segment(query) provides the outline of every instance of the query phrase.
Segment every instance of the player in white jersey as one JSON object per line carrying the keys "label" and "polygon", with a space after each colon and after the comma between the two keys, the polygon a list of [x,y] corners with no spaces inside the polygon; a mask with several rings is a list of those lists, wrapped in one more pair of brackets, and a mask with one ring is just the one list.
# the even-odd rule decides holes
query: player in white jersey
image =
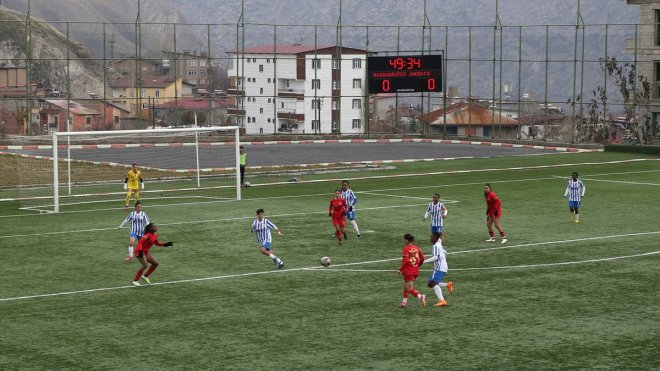
{"label": "player in white jersey", "polygon": [[441,287],[445,287],[449,290],[449,294],[453,294],[453,282],[441,282],[446,273],[447,273],[448,267],[446,259],[446,252],[442,245],[442,232],[433,232],[430,237],[430,241],[433,245],[432,250],[432,256],[423,262],[426,263],[434,262],[434,270],[428,281],[428,287],[433,288],[438,298],[438,302],[434,306],[440,307],[448,305],[444,298]]}
{"label": "player in white jersey", "polygon": [[273,261],[277,269],[281,269],[285,265],[283,261],[274,254],[271,247],[272,238],[271,233],[271,229],[276,230],[279,236],[284,237],[284,234],[269,220],[263,217],[264,211],[263,209],[259,209],[256,211],[257,217],[252,224],[251,233],[255,233],[259,244],[261,253],[271,258]]}
{"label": "player in white jersey", "polygon": [[356,232],[357,238],[360,238],[360,231],[356,222],[355,217],[355,205],[357,204],[358,200],[353,191],[349,187],[349,182],[346,180],[342,181],[341,193],[341,197],[346,200],[348,207],[348,211],[345,213],[350,222],[353,226]]}
{"label": "player in white jersey", "polygon": [[129,233],[128,254],[124,261],[131,261],[133,256],[135,244],[142,238],[146,225],[150,223],[149,219],[146,213],[142,211],[142,204],[140,201],[136,201],[135,206],[135,210],[131,212],[121,224],[118,228],[122,228],[127,222],[131,222],[131,228]]}
{"label": "player in white jersey", "polygon": [[439,202],[439,194],[435,193],[432,198],[432,202],[428,204],[427,208],[424,215],[424,222],[431,215],[431,233],[443,233],[443,220],[447,215],[447,210],[443,203]]}
{"label": "player in white jersey", "polygon": [[569,202],[569,209],[571,214],[571,218],[575,223],[579,223],[579,209],[581,200],[585,195],[586,189],[582,181],[578,177],[578,173],[573,171],[572,175],[572,179],[568,181],[568,184],[564,193],[564,197],[568,196]]}

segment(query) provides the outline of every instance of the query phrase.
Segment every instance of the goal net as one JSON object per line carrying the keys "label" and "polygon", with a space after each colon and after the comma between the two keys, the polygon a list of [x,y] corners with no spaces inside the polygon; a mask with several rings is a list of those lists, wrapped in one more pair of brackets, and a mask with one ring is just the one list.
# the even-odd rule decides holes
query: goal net
{"label": "goal net", "polygon": [[[96,208],[124,208],[128,193],[123,187],[134,162],[141,173],[144,188],[138,183],[139,200],[146,204],[188,203],[223,200],[240,199],[239,157],[239,127],[227,127],[207,127],[176,129],[136,130],[83,132],[53,132],[51,145],[38,145],[28,146],[16,152],[20,199],[22,208],[56,213],[61,211]],[[135,193],[130,196],[129,207],[134,205]]]}

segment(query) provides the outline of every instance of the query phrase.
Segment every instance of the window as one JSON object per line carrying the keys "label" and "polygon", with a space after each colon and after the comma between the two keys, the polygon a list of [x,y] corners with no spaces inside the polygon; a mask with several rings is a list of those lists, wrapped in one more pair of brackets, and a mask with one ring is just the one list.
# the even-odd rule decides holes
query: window
{"label": "window", "polygon": [[260,108],[260,114],[263,114],[264,113],[264,109],[262,108]]}
{"label": "window", "polygon": [[260,88],[260,94],[263,94],[263,88]]}
{"label": "window", "polygon": [[257,62],[255,57],[254,59],[253,57],[252,62],[255,63]]}
{"label": "window", "polygon": [[146,91],[145,89],[141,89],[140,92],[140,97],[146,97]]}
{"label": "window", "polygon": [[361,64],[362,60],[358,58],[354,58],[353,61],[353,68],[356,69],[361,69]]}
{"label": "window", "polygon": [[284,102],[281,102],[281,108],[284,108]]}
{"label": "window", "polygon": [[263,132],[263,128],[260,128],[260,134],[263,134],[264,130]]}
{"label": "window", "polygon": [[654,85],[652,88],[652,93],[654,98],[656,98],[660,97],[660,61],[654,61],[654,76],[655,74],[654,81]]}
{"label": "window", "polygon": [[313,79],[312,82],[312,89],[320,89],[320,79]]}
{"label": "window", "polygon": [[355,109],[360,109],[361,107],[361,100],[359,99],[353,99],[352,102],[352,108]]}
{"label": "window", "polygon": [[249,58],[247,58],[247,63],[251,63],[251,59]]}
{"label": "window", "polygon": [[352,128],[355,129],[360,129],[361,127],[361,120],[359,119],[353,119],[352,124]]}
{"label": "window", "polygon": [[655,45],[660,45],[660,9],[654,9],[655,21]]}
{"label": "window", "polygon": [[204,85],[206,84],[206,80],[204,79],[200,79],[199,82],[200,85]]}
{"label": "window", "polygon": [[312,120],[312,130],[320,130],[320,120]]}
{"label": "window", "polygon": [[362,80],[360,79],[353,79],[353,88],[356,89],[361,89],[362,87]]}
{"label": "window", "polygon": [[86,125],[88,128],[91,127],[92,123],[92,117],[90,116],[86,116]]}
{"label": "window", "polygon": [[337,121],[333,121],[332,124],[332,130],[336,130],[338,129],[338,125]]}
{"label": "window", "polygon": [[333,59],[332,62],[332,68],[335,69],[339,69],[340,67],[340,62],[339,64],[340,60],[338,59]]}
{"label": "window", "polygon": [[268,118],[267,121],[269,123],[271,123],[271,118]]}
{"label": "window", "polygon": [[149,109],[149,104],[147,103],[142,103],[142,110],[146,110]]}
{"label": "window", "polygon": [[339,108],[339,101],[337,100],[333,100],[332,103],[332,109],[334,110],[338,110]]}
{"label": "window", "polygon": [[338,80],[332,80],[332,89],[334,90],[338,90],[340,87],[340,81]]}
{"label": "window", "polygon": [[160,97],[160,90],[155,90],[155,97],[158,98]]}
{"label": "window", "polygon": [[270,63],[271,59],[270,61],[270,58],[267,58],[266,61],[266,63]]}
{"label": "window", "polygon": [[272,79],[270,78],[268,78],[267,82],[269,85],[272,81]]}
{"label": "window", "polygon": [[263,72],[264,70],[264,69],[263,65],[259,65],[259,72]]}
{"label": "window", "polygon": [[114,122],[115,124],[119,124],[120,122],[120,116],[114,116]]}
{"label": "window", "polygon": [[201,67],[205,67],[206,65],[206,61],[204,60],[200,60],[199,62],[199,66]]}
{"label": "window", "polygon": [[268,98],[267,102],[270,103],[272,103],[272,99],[270,98]]}
{"label": "window", "polygon": [[314,99],[311,101],[312,105],[312,109],[320,109],[321,107],[321,103],[320,99]]}
{"label": "window", "polygon": [[320,69],[321,67],[321,60],[317,58],[313,58],[315,59],[312,59],[312,69]]}
{"label": "window", "polygon": [[196,60],[189,60],[188,62],[188,66],[190,67],[194,67],[198,66],[198,61]]}

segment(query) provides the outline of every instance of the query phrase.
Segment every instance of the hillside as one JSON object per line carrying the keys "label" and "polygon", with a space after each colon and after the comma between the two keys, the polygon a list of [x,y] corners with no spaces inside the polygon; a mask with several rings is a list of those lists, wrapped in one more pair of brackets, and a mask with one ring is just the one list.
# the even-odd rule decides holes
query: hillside
{"label": "hillside", "polygon": [[[66,34],[68,21],[68,31],[71,39],[83,44],[101,58],[105,54],[109,60],[114,53],[114,57],[131,56],[135,55],[136,30],[133,24],[137,18],[137,0],[45,0],[37,1],[33,0],[30,4],[31,15],[49,22],[62,33]],[[141,9],[140,16],[143,23],[164,23],[156,25],[144,26],[141,30],[141,38],[143,46],[142,55],[148,56],[164,49],[172,50],[173,46],[173,27],[165,24],[181,24],[185,23],[181,14],[166,0],[140,0]],[[178,49],[199,49],[206,44],[206,37],[197,31],[182,28],[177,29]],[[4,7],[23,13],[27,13],[27,0],[1,0]]]}
{"label": "hillside", "polygon": [[[73,96],[87,96],[86,91],[103,91],[103,81],[102,76],[103,64],[87,49],[83,45],[69,42],[63,34],[47,23],[36,21],[32,23],[31,36],[33,66],[32,73],[35,81],[41,86],[58,90],[66,90],[67,47],[68,52],[71,82],[70,90]],[[24,15],[0,7],[0,60],[6,67],[25,66],[26,56],[26,32],[24,20]]]}

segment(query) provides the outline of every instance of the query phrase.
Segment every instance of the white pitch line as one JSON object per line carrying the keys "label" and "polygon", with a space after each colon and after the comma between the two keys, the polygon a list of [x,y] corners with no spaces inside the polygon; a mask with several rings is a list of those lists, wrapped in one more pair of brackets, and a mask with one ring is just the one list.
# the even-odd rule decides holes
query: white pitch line
{"label": "white pitch line", "polygon": [[[660,254],[660,250],[658,251],[629,255],[576,261],[563,262],[519,265],[505,266],[483,267],[454,268],[450,269],[450,272],[463,271],[475,271],[492,270],[515,269],[533,268],[583,264],[603,262],[648,256]],[[357,272],[362,273],[368,272],[385,273],[396,273],[398,270],[370,269],[338,269],[330,267],[323,269],[316,269],[319,271]],[[420,272],[431,272],[434,270],[420,270]]]}
{"label": "white pitch line", "polygon": [[[170,281],[155,283],[150,286],[166,285],[223,279],[279,273],[314,270],[323,270],[328,268],[317,266],[308,267],[293,268],[282,270],[274,270],[234,274],[191,279]],[[568,240],[554,241],[508,246],[477,250],[467,250],[455,252],[450,252],[447,254],[454,254],[478,252],[482,252],[492,250],[498,250],[507,248],[522,247],[541,246],[551,244],[559,244],[571,242],[636,236],[656,234],[660,234],[660,231],[636,233]],[[32,295],[16,297],[0,298],[0,302],[4,302],[40,298],[53,297],[107,291],[123,289],[132,289],[136,287],[130,285],[125,286],[120,286],[54,293]],[[383,259],[340,264],[335,265],[335,267],[341,267],[379,263],[401,260],[398,256],[397,258]],[[486,267],[480,268],[464,268],[452,269],[452,271],[467,270],[477,270],[514,268],[524,266],[510,266],[501,268]],[[574,262],[564,262],[562,263],[552,263],[532,265],[526,267],[556,265],[560,265],[577,264]],[[660,253],[660,251],[627,256],[629,257],[653,255]],[[627,257],[613,257],[603,259],[607,260],[623,259]],[[596,259],[582,261],[587,262],[596,261]],[[393,270],[382,270],[389,272],[396,272]],[[327,270],[336,270],[336,268],[331,268]]]}
{"label": "white pitch line", "polygon": [[[81,233],[96,232],[104,231],[119,230],[117,227],[111,227],[109,228],[104,228],[64,231],[38,233],[28,234],[6,235],[0,235],[0,239],[27,237],[33,237]],[[211,223],[245,220],[253,220],[255,216],[241,216],[243,217],[238,217],[215,219],[202,220],[178,222],[162,223],[158,223],[159,226],[186,225],[190,224]],[[415,207],[424,206],[427,204],[409,204],[405,205],[394,205],[363,208],[358,209],[361,211],[376,210],[396,208]],[[268,215],[269,218],[306,216],[316,214],[327,214],[326,210],[319,212],[307,212],[282,214]]]}
{"label": "white pitch line", "polygon": [[602,179],[583,178],[581,178],[584,180],[592,181],[597,182],[618,183],[620,184],[641,185],[660,186],[660,184],[654,183],[639,182],[610,180]]}

